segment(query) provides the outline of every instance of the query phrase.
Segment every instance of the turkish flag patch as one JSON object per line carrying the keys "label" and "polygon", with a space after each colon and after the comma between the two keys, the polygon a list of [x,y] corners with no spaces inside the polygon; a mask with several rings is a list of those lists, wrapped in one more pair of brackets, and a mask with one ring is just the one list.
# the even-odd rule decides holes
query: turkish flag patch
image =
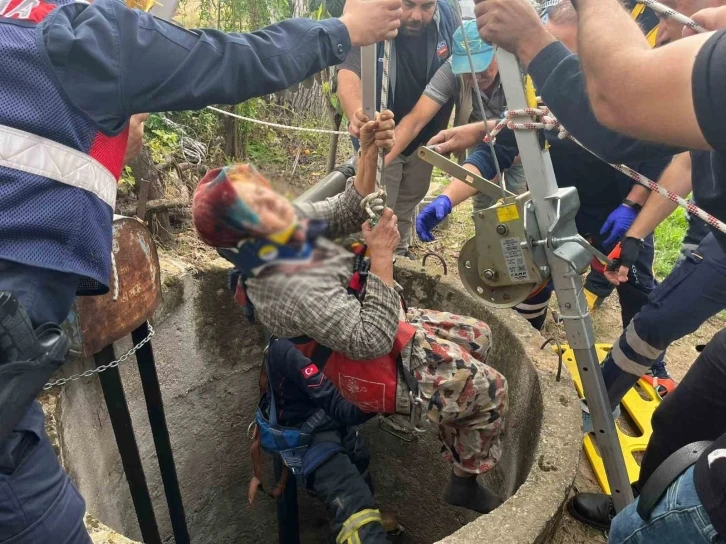
{"label": "turkish flag patch", "polygon": [[313,363],[302,369],[302,373],[305,378],[309,378],[313,376],[319,372],[319,370],[315,364]]}

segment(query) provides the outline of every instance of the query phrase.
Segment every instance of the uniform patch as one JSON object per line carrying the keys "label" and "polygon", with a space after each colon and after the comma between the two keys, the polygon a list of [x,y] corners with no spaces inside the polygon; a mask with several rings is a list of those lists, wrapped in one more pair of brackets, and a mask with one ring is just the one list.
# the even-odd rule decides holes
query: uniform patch
{"label": "uniform patch", "polygon": [[313,376],[319,372],[319,370],[315,364],[313,363],[302,369],[302,373],[305,378],[308,378]]}
{"label": "uniform patch", "polygon": [[437,46],[437,54],[440,59],[444,59],[448,58],[449,54],[449,47],[445,40],[444,42],[443,39]]}

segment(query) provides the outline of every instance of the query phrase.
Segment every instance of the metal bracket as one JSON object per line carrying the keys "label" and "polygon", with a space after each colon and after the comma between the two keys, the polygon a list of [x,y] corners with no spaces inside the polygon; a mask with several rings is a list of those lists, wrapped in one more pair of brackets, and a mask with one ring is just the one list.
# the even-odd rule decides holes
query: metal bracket
{"label": "metal bracket", "polygon": [[378,63],[377,44],[361,47],[361,88],[362,106],[364,114],[370,119],[374,119],[377,108],[377,65]]}
{"label": "metal bracket", "polygon": [[[421,146],[417,151],[419,158],[467,184],[495,200],[501,199],[502,193],[500,186],[464,168],[459,164],[436,152],[431,147]],[[518,196],[507,189],[505,192],[506,197],[513,197]]]}

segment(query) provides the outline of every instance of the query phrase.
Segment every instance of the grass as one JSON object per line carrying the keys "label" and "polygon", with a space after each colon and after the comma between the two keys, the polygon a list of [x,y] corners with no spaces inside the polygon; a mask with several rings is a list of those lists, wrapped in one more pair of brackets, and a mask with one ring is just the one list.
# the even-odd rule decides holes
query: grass
{"label": "grass", "polygon": [[654,272],[657,279],[662,280],[670,273],[676,260],[679,256],[682,240],[687,228],[688,223],[686,219],[685,212],[682,208],[677,208],[675,212],[664,221],[655,231],[655,247]]}

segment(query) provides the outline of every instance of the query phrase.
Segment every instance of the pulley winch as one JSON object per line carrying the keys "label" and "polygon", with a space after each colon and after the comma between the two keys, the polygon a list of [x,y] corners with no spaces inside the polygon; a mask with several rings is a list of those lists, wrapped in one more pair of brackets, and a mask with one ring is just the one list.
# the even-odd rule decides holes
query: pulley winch
{"label": "pulley winch", "polygon": [[550,270],[544,248],[549,247],[557,257],[569,263],[574,273],[582,274],[591,262],[591,254],[607,265],[611,259],[592,247],[575,229],[574,218],[579,206],[579,199],[575,188],[562,188],[545,200],[553,207],[555,220],[547,233],[541,234],[529,191],[519,196],[507,191],[502,199],[500,186],[473,173],[427,147],[420,147],[417,152],[420,158],[490,197],[498,200],[492,207],[474,213],[475,235],[465,243],[459,254],[458,267],[461,281],[471,295],[496,308],[510,308],[524,301],[550,280]]}

